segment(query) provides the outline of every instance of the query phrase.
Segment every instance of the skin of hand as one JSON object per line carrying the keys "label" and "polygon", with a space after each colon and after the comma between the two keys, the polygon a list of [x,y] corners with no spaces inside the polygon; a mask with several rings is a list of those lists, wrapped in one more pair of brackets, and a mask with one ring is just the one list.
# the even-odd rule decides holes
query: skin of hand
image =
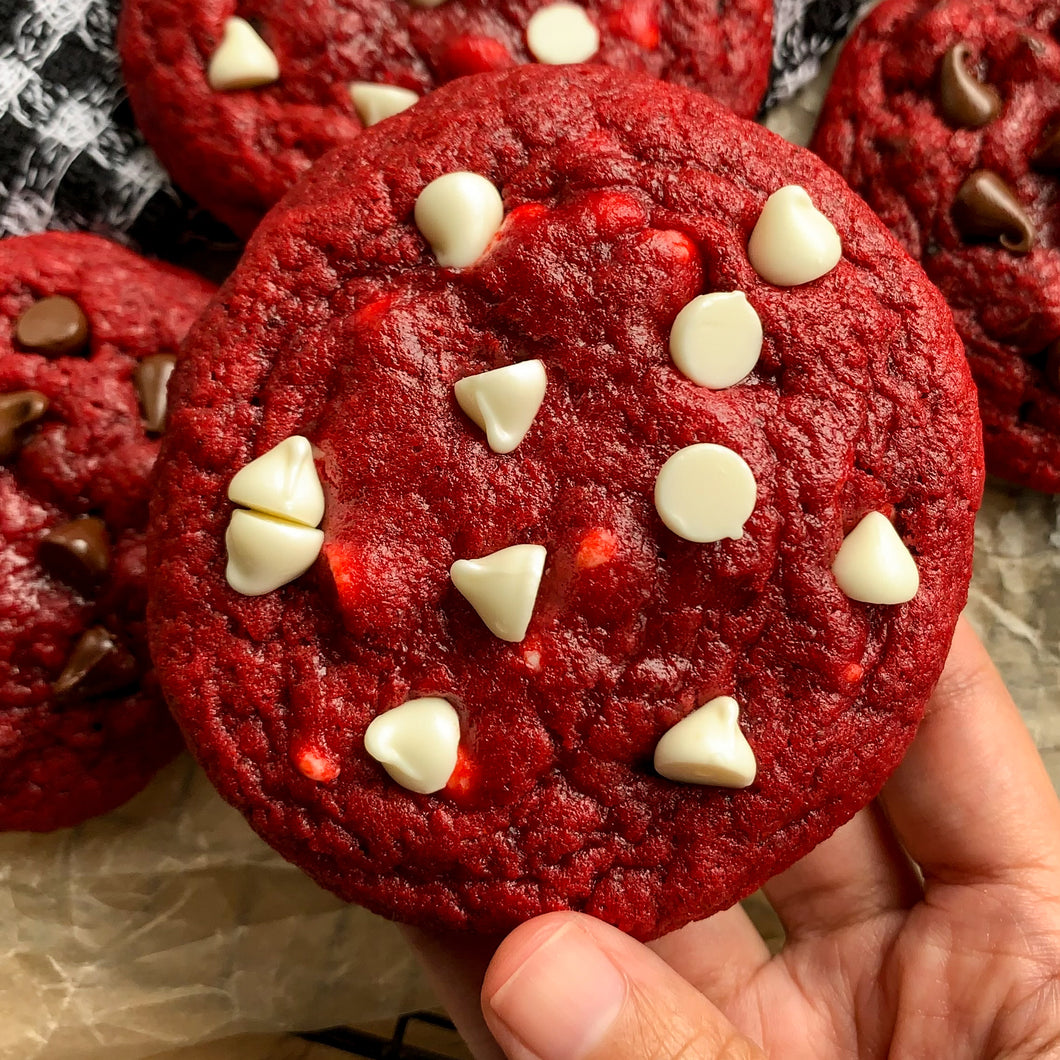
{"label": "skin of hand", "polygon": [[948,661],[908,755],[873,804],[763,889],[787,931],[783,950],[773,957],[739,905],[646,946],[593,918],[573,913],[548,914],[522,925],[501,942],[409,933],[443,1000],[478,1060],[708,1060],[878,1058],[950,1060],[1060,1056],[1060,805],[1033,743],[1005,687],[970,626],[960,621]]}

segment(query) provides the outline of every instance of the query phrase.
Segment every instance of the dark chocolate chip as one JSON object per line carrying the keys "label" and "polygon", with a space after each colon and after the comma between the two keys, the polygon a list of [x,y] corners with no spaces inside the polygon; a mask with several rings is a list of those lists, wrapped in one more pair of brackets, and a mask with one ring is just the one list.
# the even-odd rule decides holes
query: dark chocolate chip
{"label": "dark chocolate chip", "polygon": [[945,54],[941,63],[939,81],[939,100],[942,113],[951,124],[959,127],[978,128],[992,121],[1000,111],[1001,101],[998,92],[991,85],[982,83],[967,67],[966,62],[969,52],[968,44],[961,42],[952,46]]}
{"label": "dark chocolate chip", "polygon": [[1048,129],[1040,146],[1035,154],[1033,161],[1037,169],[1049,172],[1060,170],[1060,121]]}
{"label": "dark chocolate chip", "polygon": [[25,349],[50,356],[74,355],[83,351],[87,345],[89,332],[87,319],[77,303],[65,296],[53,296],[42,299],[31,306],[20,316],[16,324],[15,335],[18,344]]}
{"label": "dark chocolate chip", "polygon": [[24,428],[41,419],[50,404],[44,394],[33,390],[27,390],[0,394],[0,459],[6,459],[18,450],[23,440]]}
{"label": "dark chocolate chip", "polygon": [[108,569],[110,562],[109,538],[105,524],[99,518],[85,517],[57,525],[41,540],[38,555],[41,563],[52,574],[87,596],[92,592]]}
{"label": "dark chocolate chip", "polygon": [[1036,234],[1035,227],[1018,202],[1014,192],[997,174],[987,170],[977,170],[970,175],[958,191],[952,210],[954,222],[963,237],[998,239],[1003,247],[1015,253],[1027,253],[1033,246]]}
{"label": "dark chocolate chip", "polygon": [[144,359],[137,367],[135,374],[135,383],[138,392],[146,430],[153,433],[159,433],[164,429],[167,407],[167,385],[176,363],[175,356],[167,354],[157,354]]}
{"label": "dark chocolate chip", "polygon": [[134,657],[118,643],[112,634],[103,626],[93,626],[85,632],[74,647],[62,672],[52,686],[56,696],[65,699],[75,698],[86,699],[123,690],[134,684],[138,676],[138,668]]}

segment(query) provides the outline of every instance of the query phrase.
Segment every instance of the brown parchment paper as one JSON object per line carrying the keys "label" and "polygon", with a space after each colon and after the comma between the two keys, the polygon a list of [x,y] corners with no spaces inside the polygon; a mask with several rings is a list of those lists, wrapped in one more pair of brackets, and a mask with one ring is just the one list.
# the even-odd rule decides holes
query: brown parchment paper
{"label": "brown parchment paper", "polygon": [[186,753],[124,808],[77,828],[47,835],[0,833],[0,1057],[15,1059],[129,1060],[166,1049],[248,1031],[301,1030],[387,1017],[431,1003],[431,997],[395,926],[362,910],[339,902],[266,847],[235,811],[223,803]]}

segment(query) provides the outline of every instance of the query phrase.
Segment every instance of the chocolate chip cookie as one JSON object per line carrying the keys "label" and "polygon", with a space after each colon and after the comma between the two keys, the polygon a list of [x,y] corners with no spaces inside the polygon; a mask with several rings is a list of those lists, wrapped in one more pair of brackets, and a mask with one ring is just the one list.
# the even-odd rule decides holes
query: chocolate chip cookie
{"label": "chocolate chip cookie", "polygon": [[988,470],[1015,483],[1051,492],[1060,492],[1060,225],[1060,47],[1056,4],[1021,0],[886,0],[867,18],[844,48],[812,147],[861,193],[949,300],[979,392]]}
{"label": "chocolate chip cookie", "polygon": [[0,626],[0,829],[46,830],[73,825],[123,803],[180,749],[181,740],[163,702],[147,650],[144,619],[146,598],[145,535],[149,479],[165,423],[166,387],[180,341],[210,295],[212,287],[191,275],[150,262],[94,236],[52,233],[0,241]]}

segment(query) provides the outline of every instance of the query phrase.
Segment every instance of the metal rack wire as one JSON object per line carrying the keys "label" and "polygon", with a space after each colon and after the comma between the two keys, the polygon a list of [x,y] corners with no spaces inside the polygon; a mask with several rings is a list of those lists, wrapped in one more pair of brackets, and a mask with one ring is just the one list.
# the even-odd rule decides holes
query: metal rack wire
{"label": "metal rack wire", "polygon": [[402,1015],[396,1021],[393,1033],[390,1038],[352,1027],[337,1027],[298,1035],[305,1040],[324,1045],[366,1060],[453,1060],[452,1053],[442,1053],[407,1043],[405,1039],[411,1025],[421,1023],[452,1032],[454,1043],[460,1042],[452,1022],[446,1017],[430,1011],[417,1011]]}

